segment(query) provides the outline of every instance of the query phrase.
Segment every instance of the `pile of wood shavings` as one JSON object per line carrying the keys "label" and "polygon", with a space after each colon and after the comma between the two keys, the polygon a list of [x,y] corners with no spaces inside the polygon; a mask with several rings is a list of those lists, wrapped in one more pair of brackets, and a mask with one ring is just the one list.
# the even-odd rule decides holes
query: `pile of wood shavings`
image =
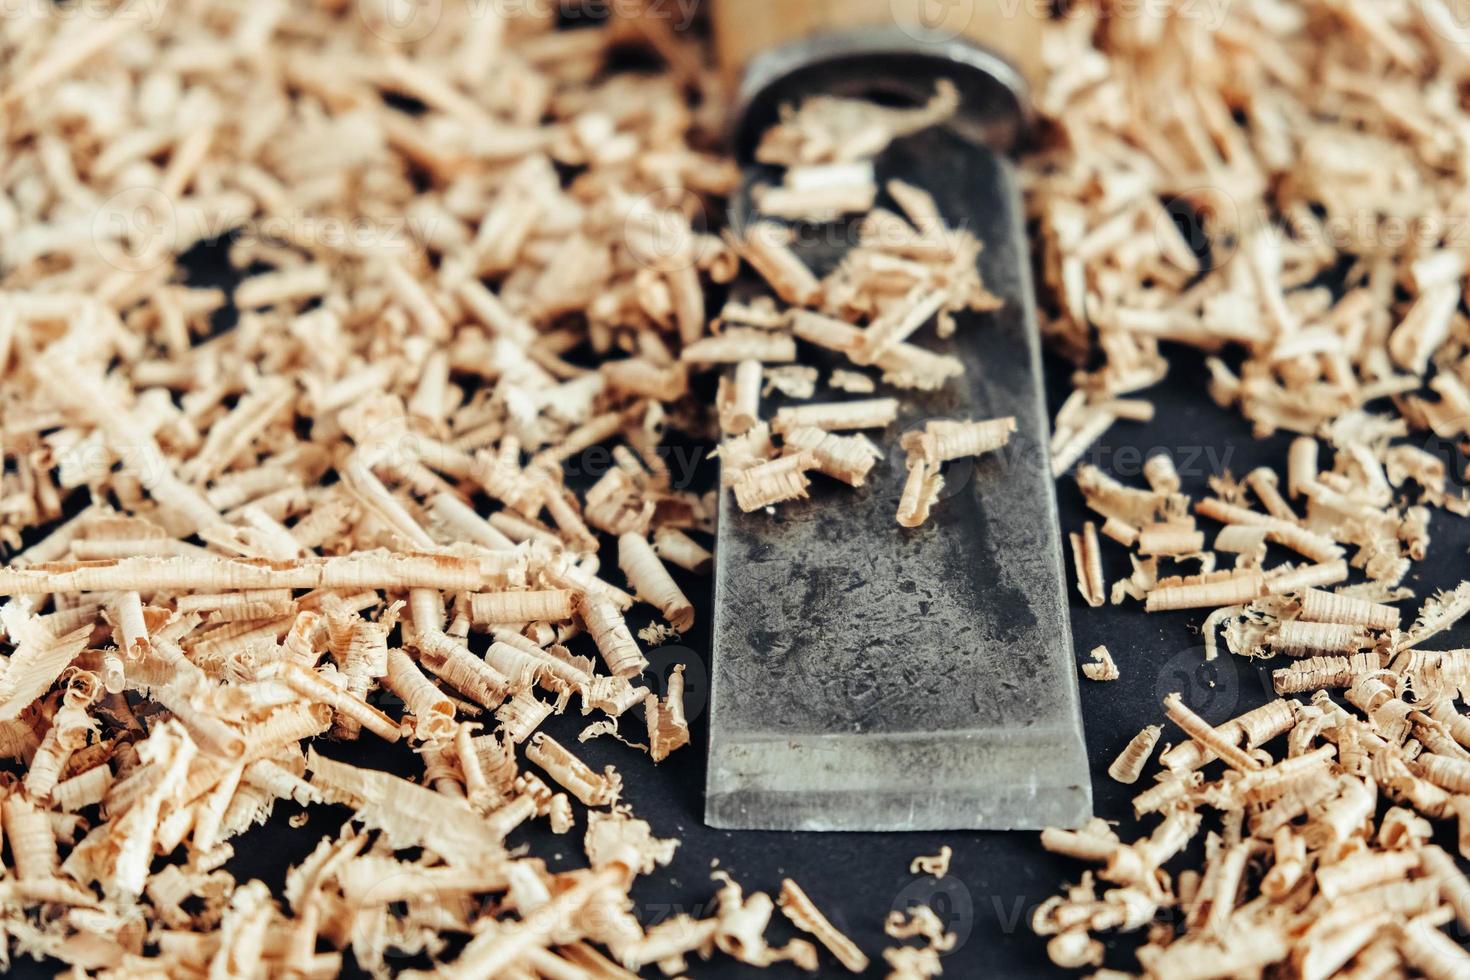
{"label": "pile of wood shavings", "polygon": [[[1455,858],[1432,842],[1435,821],[1460,819],[1459,852],[1470,859],[1470,722],[1456,702],[1470,696],[1467,651],[1424,649],[1470,611],[1470,583],[1425,598],[1407,626],[1394,604],[1416,595],[1403,581],[1429,548],[1431,521],[1470,512],[1443,450],[1470,447],[1470,320],[1464,313],[1465,80],[1470,71],[1462,32],[1446,2],[1248,2],[1218,8],[1218,24],[1185,3],[1148,11],[1105,2],[1072,4],[1046,37],[1049,74],[1038,96],[1052,139],[1025,171],[1049,301],[1045,329],[1080,365],[1053,439],[1058,473],[1071,468],[1117,419],[1146,417],[1150,409],[1135,395],[1166,375],[1168,343],[1204,350],[1215,402],[1240,411],[1260,434],[1299,433],[1281,470],[1212,478],[1209,498],[1190,499],[1167,455],[1148,461],[1145,488],[1128,487],[1085,463],[1075,475],[1086,502],[1102,518],[1071,536],[1079,591],[1089,605],[1139,599],[1149,612],[1207,608],[1205,657],[1215,657],[1220,633],[1235,654],[1296,658],[1272,675],[1281,699],[1214,728],[1173,694],[1163,712],[1185,738],[1161,755],[1158,779],[1134,799],[1135,816],[1153,826],[1129,844],[1105,823],[1044,835],[1046,847],[1100,865],[1034,915],[1054,963],[1077,968],[1102,965],[1100,932],[1148,930],[1136,958],[1148,977],[1470,975],[1470,956],[1441,927],[1470,928],[1470,885]],[[1137,782],[1164,729],[1149,725],[1130,742],[1108,771],[1122,783]],[[1106,590],[1101,537],[1129,548],[1133,573]],[[1163,869],[1203,832],[1204,867],[1183,857]],[[1178,218],[1206,235],[1202,251],[1179,230]],[[1210,549],[1197,517],[1221,526]]]}
{"label": "pile of wood shavings", "polygon": [[[931,352],[908,339],[933,320],[940,338],[953,335],[959,310],[994,310],[1000,302],[984,289],[975,264],[982,245],[969,231],[947,227],[929,193],[895,179],[885,187],[903,214],[872,207],[877,195],[871,156],[897,135],[934,122],[943,109],[893,110],[822,98],[791,114],[769,132],[756,154],[763,162],[785,165],[782,187],[757,187],[756,199],[765,214],[776,194],[786,195],[778,215],[818,222],[861,213],[856,240],[836,269],[819,281],[790,248],[790,230],[765,218],[755,221],[733,245],[740,256],[760,273],[774,295],[726,305],[719,318],[720,333],[685,347],[681,358],[698,363],[734,363],[733,373],[721,379],[717,402],[721,431],[721,479],[747,513],[807,496],[810,470],[859,487],[884,452],[863,434],[841,435],[845,431],[886,428],[897,418],[899,403],[894,396],[780,407],[770,420],[761,420],[762,377],[790,397],[811,398],[817,369],[802,366],[763,368],[763,362],[795,360],[798,341],[842,355],[856,368],[878,368],[882,383],[901,389],[935,390],[964,371],[958,358]],[[1014,417],[984,420],[932,420],[902,438],[908,473],[895,516],[908,529],[924,524],[943,487],[942,464],[1003,448],[1016,428]],[[828,382],[835,389],[868,394],[876,389],[875,379],[859,370],[833,369]],[[847,127],[818,125],[823,119],[845,122]]]}
{"label": "pile of wood shavings", "polygon": [[[1158,779],[1133,799],[1136,818],[1159,817],[1153,831],[1127,844],[1101,819],[1078,831],[1047,830],[1041,840],[1047,849],[1101,866],[1035,910],[1031,928],[1048,939],[1052,961],[1069,969],[1102,964],[1101,931],[1149,929],[1137,959],[1149,977],[1200,978],[1254,975],[1280,964],[1300,977],[1403,975],[1404,970],[1432,977],[1462,977],[1470,970],[1470,954],[1440,929],[1452,920],[1470,928],[1470,882],[1453,857],[1434,843],[1434,821],[1458,819],[1460,855],[1470,857],[1470,724],[1451,704],[1470,687],[1464,657],[1406,650],[1396,667],[1361,674],[1346,695],[1361,717],[1320,691],[1308,701],[1277,700],[1213,728],[1173,694],[1163,701],[1167,716],[1188,737],[1162,754]],[[1109,770],[1113,779],[1135,782],[1161,731],[1153,725],[1139,733]],[[1204,869],[1162,870],[1201,832],[1210,813],[1218,816],[1204,838]],[[1207,779],[1202,769],[1218,760],[1223,770]],[[1263,746],[1284,737],[1284,748],[1273,752]]]}
{"label": "pile of wood shavings", "polygon": [[1148,410],[1120,396],[1146,389],[1167,374],[1166,342],[1207,351],[1215,401],[1240,410],[1262,436],[1280,430],[1312,435],[1353,411],[1391,402],[1399,429],[1431,433],[1448,442],[1470,439],[1470,324],[1459,302],[1466,276],[1464,101],[1457,95],[1470,71],[1463,34],[1444,0],[1253,1],[1223,5],[1209,18],[1198,5],[1168,4],[1145,11],[1104,1],[1071,4],[1045,37],[1046,76],[1036,95],[1049,143],[1024,169],[1046,298],[1042,329],[1081,366],[1057,426],[1059,472],[1073,464],[1110,423]]}
{"label": "pile of wood shavings", "polygon": [[[671,845],[618,805],[619,774],[593,771],[537,727],[576,696],[600,734],[643,705],[650,754],[661,759],[688,739],[677,675],[661,699],[637,683],[644,656],[622,616],[636,598],[602,574],[596,551],[611,539],[628,585],[679,630],[694,613],[664,564],[705,570],[712,501],[677,488],[657,448],[666,425],[699,425],[690,371],[736,364],[718,401],[723,463],[743,507],[803,496],[809,470],[860,483],[877,448],[836,431],[892,418],[883,398],[786,408],[761,421],[762,389],[811,398],[818,374],[797,361],[800,342],[843,352],[855,367],[827,380],[842,391],[941,386],[959,366],[907,339],[928,321],[991,302],[973,271],[978,242],[942,225],[921,193],[887,186],[901,213],[879,208],[867,161],[895,136],[954,111],[945,88],[922,110],[860,112],[844,101],[788,114],[761,152],[789,170],[760,202],[779,218],[864,214],[862,248],[826,281],[795,264],[781,225],[760,221],[732,241],[690,227],[737,182],[730,162],[707,151],[721,99],[690,50],[656,18],[562,33],[536,17],[470,16],[454,5],[427,37],[392,39],[393,21],[352,6],[194,1],[160,24],[32,11],[0,21],[0,365],[4,369],[2,535],[21,552],[0,577],[10,655],[0,679],[0,751],[27,764],[0,804],[15,863],[3,880],[7,947],[110,974],[334,974],[346,951],[378,973],[388,950],[443,959],[449,975],[608,975],[720,951],[752,965],[818,962],[811,943],[763,939],[777,903],[721,878],[716,915],[642,929],[628,907],[629,881],[667,861]],[[1187,735],[1139,806],[1164,824],[1132,846],[1097,825],[1065,841],[1120,887],[1097,897],[1089,881],[1037,916],[1059,962],[1095,962],[1094,930],[1145,925],[1158,907],[1190,908],[1186,935],[1152,934],[1143,965],[1158,976],[1293,960],[1316,977],[1349,960],[1367,976],[1406,962],[1434,976],[1462,970],[1438,924],[1466,909],[1464,882],[1419,822],[1458,813],[1465,796],[1461,653],[1417,648],[1470,607],[1463,589],[1428,601],[1406,633],[1384,611],[1427,538],[1429,504],[1463,514],[1467,503],[1405,438],[1415,431],[1458,442],[1470,433],[1463,255],[1448,238],[1464,182],[1457,90],[1467,67],[1440,2],[1255,2],[1230,4],[1218,29],[1189,15],[1078,5],[1047,36],[1051,75],[1038,97],[1056,140],[1026,171],[1054,341],[1087,362],[1053,438],[1064,471],[1116,420],[1150,417],[1137,392],[1164,376],[1163,340],[1209,350],[1214,396],[1258,426],[1325,438],[1338,453],[1329,472],[1293,453],[1307,514],[1281,513],[1264,477],[1193,505],[1158,463],[1144,492],[1079,471],[1109,537],[1148,551],[1115,590],[1159,608],[1218,608],[1233,649],[1313,652],[1282,690],[1345,685],[1352,711],[1324,697],[1277,704],[1214,730],[1172,698],[1166,711]],[[284,799],[347,803],[358,818],[292,872],[283,901],[224,872],[230,840]],[[901,523],[923,522],[946,458],[1004,444],[1006,420],[954,421],[912,434]],[[506,834],[530,819],[569,832],[583,803],[588,869],[557,874],[505,847]],[[305,742],[315,737],[413,741],[425,762],[421,783],[332,761]],[[931,976],[955,938],[923,907],[888,923],[897,976]],[[217,332],[224,293],[185,285],[179,256],[230,231],[238,325]],[[848,966],[865,962],[792,883],[779,907]],[[1202,807],[1223,813],[1204,876],[1158,871],[1200,828]],[[708,314],[704,286],[728,282],[744,260],[775,296]],[[1157,560],[1215,562],[1189,508],[1228,527],[1213,549],[1238,555],[1235,568],[1159,577]],[[561,464],[610,441],[615,463],[580,495],[565,486]],[[1079,581],[1089,603],[1107,602],[1096,526],[1078,535]],[[626,42],[650,46],[669,63],[658,75],[607,72],[608,53]],[[1168,217],[1172,201],[1204,213],[1213,248],[1204,267]],[[1393,238],[1383,220],[1442,219],[1440,236]],[[1116,770],[1137,779],[1159,735],[1145,731]],[[1334,242],[1331,229],[1373,213],[1368,238]],[[1347,546],[1370,582],[1326,593],[1348,576]],[[1267,543],[1308,559],[1264,569]],[[1267,856],[1281,871],[1269,886],[1244,870]],[[1279,765],[1259,748],[1274,732],[1289,742]],[[565,646],[585,632],[603,668]],[[1343,266],[1343,290],[1319,288],[1318,275]],[[1409,479],[1423,489],[1412,507],[1393,494]],[[1373,822],[1379,793],[1400,805]],[[1204,783],[1211,754],[1229,771]]]}
{"label": "pile of wood shavings", "polygon": [[[127,16],[75,18],[43,6],[0,21],[0,333],[5,457],[0,534],[17,553],[0,574],[0,624],[12,649],[0,674],[0,754],[24,764],[0,789],[13,866],[0,878],[0,950],[56,958],[99,976],[334,976],[348,959],[377,976],[418,955],[446,976],[627,977],[649,965],[677,975],[692,955],[819,967],[815,943],[764,939],[776,908],[851,970],[868,960],[789,880],[778,903],[721,875],[710,917],[677,916],[645,931],[632,912],[631,881],[670,861],[675,846],[620,805],[621,775],[593,769],[538,727],[575,698],[594,720],[583,736],[615,735],[630,709],[643,708],[647,753],[658,762],[690,740],[678,670],[661,698],[639,682],[647,661],[623,614],[640,601],[667,619],[639,633],[654,642],[690,628],[695,610],[667,566],[705,573],[714,498],[680,489],[658,448],[667,425],[701,429],[689,373],[740,361],[718,415],[764,469],[738,478],[740,502],[764,506],[813,468],[859,483],[871,451],[829,431],[892,414],[890,402],[790,407],[773,420],[787,463],[754,437],[764,365],[793,361],[800,328],[911,387],[942,385],[952,365],[906,340],[934,314],[989,302],[973,270],[979,242],[929,225],[933,202],[907,194],[909,220],[874,211],[900,244],[867,249],[825,284],[803,276],[769,224],[733,243],[695,229],[739,176],[714,146],[722,97],[691,48],[656,17],[561,33],[547,18],[448,5],[425,38],[400,38],[374,5],[191,1],[153,27]],[[290,872],[283,896],[229,874],[232,840],[285,801],[346,804],[354,818]],[[933,424],[904,446],[930,486],[944,461],[1006,440],[1009,422]],[[947,938],[932,913],[892,924],[894,977],[932,976]],[[583,825],[587,868],[559,873],[505,841],[520,825],[543,819],[558,834]],[[409,742],[423,761],[418,781],[329,759],[312,740]],[[800,313],[731,306],[710,323],[705,288],[729,281],[745,259]],[[180,256],[222,236],[240,280],[231,293],[189,284]],[[900,133],[914,115],[846,105],[826,132]],[[608,442],[613,462],[579,493],[567,485],[563,465]],[[609,55],[626,44],[649,47],[668,63],[658,74],[610,71]],[[602,544],[612,543],[627,591],[598,564]],[[872,378],[847,376],[833,387],[872,390]],[[943,92],[924,120],[953,111]]]}

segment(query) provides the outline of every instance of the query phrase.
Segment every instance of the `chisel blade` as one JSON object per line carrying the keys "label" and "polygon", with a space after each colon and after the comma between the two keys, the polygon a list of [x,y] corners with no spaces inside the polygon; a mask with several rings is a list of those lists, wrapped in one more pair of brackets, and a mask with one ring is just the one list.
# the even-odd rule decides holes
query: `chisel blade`
{"label": "chisel blade", "polygon": [[[1016,177],[1007,159],[942,127],[895,142],[876,162],[880,184],[895,177],[931,192],[950,226],[970,229],[985,245],[979,260],[985,286],[1005,302],[997,312],[960,314],[954,336],[938,340],[931,324],[914,341],[963,360],[965,374],[934,393],[900,391],[900,418],[883,433],[868,433],[886,452],[860,489],[815,476],[809,498],[747,515],[724,490],[719,511],[706,820],[715,827],[782,830],[1017,829],[1079,825],[1091,815],[1091,795],[1066,597],[1064,562],[1050,464],[1040,351]],[[945,465],[946,486],[927,523],[913,531],[894,519],[906,472],[899,436],[933,418],[985,418],[1014,415],[1018,429],[1003,451]],[[840,260],[842,234],[797,235],[799,253],[820,276]],[[755,213],[749,190],[765,176],[754,167],[731,217],[737,229]],[[842,357],[803,346],[801,360],[819,365],[824,379]],[[765,405],[767,418],[783,402]]]}

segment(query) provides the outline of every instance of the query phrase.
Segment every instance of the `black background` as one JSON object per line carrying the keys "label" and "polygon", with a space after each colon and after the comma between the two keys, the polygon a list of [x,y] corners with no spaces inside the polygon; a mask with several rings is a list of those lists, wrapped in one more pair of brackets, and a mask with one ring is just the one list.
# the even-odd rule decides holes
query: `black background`
{"label": "black background", "polygon": [[[695,628],[675,644],[648,652],[652,667],[644,682],[659,690],[675,663],[685,663],[693,743],[656,767],[645,754],[604,737],[578,745],[576,735],[599,716],[580,716],[578,700],[544,727],[595,768],[614,764],[625,778],[623,800],[660,835],[683,841],[671,865],[639,880],[633,889],[634,911],[647,927],[677,913],[709,915],[716,886],[709,873],[717,861],[749,891],[775,892],[789,875],[873,958],[868,976],[885,976],[883,921],[890,910],[929,902],[957,936],[957,944],[942,960],[946,977],[1065,976],[1046,960],[1043,940],[1029,932],[1030,914],[1038,903],[1081,874],[1085,866],[1044,853],[1034,832],[990,833],[829,834],[719,831],[702,825],[702,802],[707,734],[703,711],[709,667],[710,579],[677,574],[699,613]],[[1207,665],[1199,632],[1206,610],[1147,615],[1137,602],[1091,609],[1069,588],[1072,629],[1079,664],[1096,644],[1107,644],[1122,672],[1121,680],[1104,684],[1080,679],[1097,815],[1119,822],[1125,840],[1139,834],[1128,804],[1137,788],[1117,785],[1105,775],[1109,763],[1141,726],[1163,722],[1160,700],[1178,690],[1193,709],[1215,724],[1270,699],[1269,662],[1249,662],[1227,654]],[[1084,457],[1125,482],[1142,485],[1142,462],[1150,454],[1166,450],[1173,456],[1187,492],[1203,495],[1210,475],[1229,471],[1238,477],[1263,464],[1283,471],[1290,433],[1255,439],[1247,422],[1209,401],[1203,358],[1195,351],[1171,348],[1172,376],[1145,394],[1158,408],[1151,424],[1120,422]],[[293,830],[286,822],[303,808],[282,800],[267,823],[233,840],[236,856],[226,867],[242,882],[259,877],[279,896],[287,868],[303,859],[324,835],[334,835],[351,813],[335,805],[310,807],[306,827]],[[1464,574],[1470,523],[1436,511],[1430,555],[1406,579],[1420,597],[1456,584]],[[316,742],[324,755],[417,778],[423,767],[410,748],[365,737],[355,743]],[[511,837],[555,870],[583,867],[581,808],[575,829],[555,837],[540,820]],[[688,473],[687,490],[713,488],[718,472],[705,447],[674,434],[668,448],[675,477]],[[228,268],[220,242],[190,251],[182,260],[190,285],[232,287],[240,275]],[[1069,475],[1056,482],[1062,530],[1077,530],[1090,516]],[[568,463],[568,483],[583,490],[610,464],[606,453],[595,449]],[[948,878],[938,881],[908,871],[914,856],[934,854],[946,843],[954,850]],[[1053,415],[1069,391],[1071,365],[1049,354],[1046,365],[1049,407]],[[691,962],[691,976],[722,978],[751,975],[755,970],[718,955],[710,963]],[[1104,539],[1104,567],[1109,584],[1130,571],[1123,548]],[[1109,940],[1107,966],[1130,969],[1136,935]],[[53,976],[60,965],[17,958],[15,976]],[[635,742],[644,739],[641,707],[624,717],[623,734]],[[649,607],[636,605],[628,618],[635,631],[653,620]],[[768,934],[777,943],[795,934],[778,913]],[[619,582],[615,545],[601,554],[605,574]],[[1470,631],[1455,631],[1432,647],[1465,646]],[[762,973],[773,978],[804,976],[785,964]],[[234,312],[226,309],[214,324],[219,331],[233,326]],[[823,952],[822,973],[846,973]],[[425,967],[427,961],[403,957],[393,967]],[[1203,835],[1175,866],[1196,859]],[[1461,481],[1466,460],[1452,459],[1453,477]],[[1166,725],[1163,744],[1178,740],[1178,730]],[[1415,602],[1404,603],[1405,621],[1412,620]],[[1420,443],[1443,454],[1437,439]]]}
{"label": "black background", "polygon": [[[701,823],[706,735],[703,682],[708,676],[709,579],[680,575],[700,614],[695,628],[677,643],[651,652],[650,685],[658,688],[675,663],[686,663],[693,743],[656,767],[644,754],[603,737],[578,746],[574,736],[594,717],[579,717],[577,702],[545,727],[596,768],[613,763],[625,777],[624,801],[659,834],[683,841],[672,864],[636,882],[633,892],[636,914],[648,926],[676,913],[709,914],[715,885],[708,874],[716,861],[749,890],[777,891],[783,876],[791,876],[875,960],[868,975],[884,976],[882,922],[890,910],[921,902],[931,903],[957,935],[958,943],[942,960],[946,976],[968,977],[1064,975],[1046,960],[1043,940],[1030,934],[1028,920],[1037,903],[1080,874],[1084,866],[1043,852],[1034,833],[815,834],[714,831]],[[1130,788],[1114,784],[1104,770],[1130,737],[1145,724],[1162,722],[1161,697],[1177,689],[1201,715],[1216,723],[1268,700],[1270,663],[1246,661],[1226,654],[1206,665],[1198,629],[1205,611],[1147,615],[1133,602],[1091,610],[1072,591],[1072,627],[1079,663],[1094,645],[1107,643],[1123,674],[1117,683],[1080,681],[1098,816],[1121,822],[1124,839],[1130,838]],[[1227,469],[1239,477],[1257,465],[1283,466],[1289,434],[1254,440],[1246,422],[1208,401],[1201,357],[1181,350],[1170,380],[1149,393],[1159,410],[1152,424],[1119,423],[1086,457],[1122,479],[1141,485],[1141,461],[1151,452],[1170,451],[1189,491],[1202,494],[1210,475]],[[268,823],[235,839],[236,857],[227,867],[242,881],[259,877],[278,893],[288,867],[306,857],[323,835],[334,834],[350,814],[341,807],[314,806],[301,830],[285,824],[301,807],[283,800]],[[1436,512],[1432,549],[1407,580],[1421,596],[1459,581],[1470,536],[1465,522]],[[319,750],[337,758],[411,775],[422,771],[410,749],[365,737],[355,744],[318,743]],[[553,836],[541,821],[512,836],[555,869],[581,866],[584,823],[579,809],[577,826],[567,836]],[[947,844],[955,851],[947,879],[909,874],[909,861]],[[1063,530],[1077,529],[1088,516],[1070,477],[1056,483]],[[677,442],[671,450],[675,467],[701,454],[694,485],[711,485],[716,471],[697,445]],[[722,978],[749,975],[754,970],[718,955],[710,963],[692,962],[691,975]],[[1066,394],[1069,366],[1049,355],[1046,374],[1052,410]],[[1108,582],[1128,573],[1122,547],[1103,541]],[[1109,941],[1108,965],[1127,969],[1136,936]],[[14,968],[17,976],[52,976],[56,966],[21,959]],[[623,733],[636,741],[642,737],[641,708],[624,719]],[[778,914],[769,933],[774,940],[793,934]],[[649,621],[648,607],[637,607],[630,618],[635,630]],[[773,977],[805,975],[791,966],[777,966],[764,974]],[[844,972],[824,952],[822,973]],[[1433,646],[1465,645],[1462,633]],[[1178,731],[1166,725],[1164,743],[1178,739]],[[403,967],[428,965],[405,957]]]}
{"label": "black background", "polygon": [[[715,885],[708,876],[715,861],[749,890],[778,891],[782,877],[791,876],[874,960],[869,976],[886,975],[881,950],[892,943],[881,930],[889,910],[929,901],[960,940],[942,961],[946,977],[1067,976],[1050,964],[1028,924],[1035,905],[1078,876],[1085,866],[1044,852],[1033,832],[987,833],[833,834],[719,831],[704,826],[702,793],[707,735],[699,680],[708,677],[710,580],[679,576],[700,614],[695,628],[677,644],[650,653],[655,688],[677,662],[685,663],[694,743],[655,767],[644,754],[605,738],[578,745],[574,737],[591,718],[578,717],[576,703],[546,728],[596,768],[613,763],[625,777],[625,800],[657,833],[683,841],[671,865],[639,880],[633,891],[636,912],[646,926],[678,913],[708,914]],[[1089,609],[1072,588],[1070,598],[1074,644],[1080,664],[1096,644],[1107,644],[1120,668],[1121,679],[1111,684],[1080,680],[1097,815],[1121,822],[1120,834],[1131,840],[1131,797],[1139,788],[1116,785],[1105,773],[1117,753],[1144,724],[1163,723],[1161,698],[1176,689],[1200,715],[1216,724],[1270,699],[1270,661],[1247,661],[1226,652],[1207,665],[1198,629],[1207,610],[1146,615],[1138,602]],[[1085,457],[1126,482],[1142,485],[1142,459],[1161,450],[1173,455],[1187,491],[1206,493],[1208,476],[1228,470],[1238,477],[1263,464],[1282,469],[1290,434],[1254,440],[1248,423],[1207,399],[1202,357],[1180,350],[1171,379],[1148,393],[1159,409],[1153,423],[1119,423]],[[335,832],[347,811],[316,806],[307,829],[291,832],[282,822],[297,806],[280,802],[271,824],[237,842],[236,874],[278,883],[285,865],[306,855],[320,834]],[[1470,537],[1470,523],[1436,512],[1431,552],[1406,581],[1422,596],[1459,582]],[[552,867],[576,867],[582,862],[579,826],[560,839],[539,826],[512,838],[532,843],[534,855],[553,857]],[[1091,516],[1069,476],[1056,483],[1063,531],[1074,530]],[[954,850],[949,876],[941,881],[908,872],[916,855],[935,854],[946,843]],[[327,748],[328,753],[381,767],[390,753],[367,737],[355,745]],[[718,955],[710,963],[691,963],[691,976],[724,978],[750,975],[755,970]],[[1067,392],[1070,364],[1048,357],[1048,396],[1053,412]],[[1103,539],[1108,582],[1130,571],[1123,548]],[[1136,936],[1109,942],[1108,965],[1128,969]],[[671,450],[676,467],[701,447],[676,442]],[[624,734],[637,741],[643,733],[636,710],[623,723]],[[712,462],[702,463],[695,485],[711,485],[715,475]],[[636,607],[630,619],[635,629],[653,619],[647,607]],[[778,914],[769,933],[773,940],[793,934]],[[804,976],[795,967],[779,966],[763,972],[772,977]],[[416,763],[396,748],[392,758],[413,772]],[[823,973],[846,973],[823,953]],[[1163,743],[1178,740],[1178,730],[1166,724]],[[1464,645],[1459,633],[1434,647]],[[605,557],[604,566],[616,575],[615,561]]]}

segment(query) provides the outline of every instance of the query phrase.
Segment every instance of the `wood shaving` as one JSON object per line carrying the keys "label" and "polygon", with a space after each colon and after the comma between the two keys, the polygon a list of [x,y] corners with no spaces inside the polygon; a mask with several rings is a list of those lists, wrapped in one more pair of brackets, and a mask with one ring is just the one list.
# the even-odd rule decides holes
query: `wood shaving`
{"label": "wood shaving", "polygon": [[937,879],[945,877],[948,873],[949,865],[953,852],[951,846],[943,845],[937,855],[915,857],[910,864],[910,874],[926,874]]}
{"label": "wood shaving", "polygon": [[782,455],[806,454],[812,462],[815,470],[853,486],[862,486],[872,468],[883,456],[881,450],[862,434],[843,436],[813,427],[798,427],[784,433]]}
{"label": "wood shaving", "polygon": [[816,971],[818,964],[816,947],[803,939],[793,939],[780,947],[771,947],[763,937],[776,905],[766,893],[758,892],[746,896],[740,886],[726,873],[717,870],[712,876],[721,883],[716,896],[718,925],[713,936],[715,946],[739,961],[751,966],[764,967],[779,962],[789,961],[808,971]]}
{"label": "wood shaving", "polygon": [[1151,725],[1144,728],[1132,738],[1108,769],[1108,776],[1118,782],[1130,785],[1136,783],[1159,740],[1162,730],[1161,726]]}
{"label": "wood shaving", "polygon": [[784,365],[766,369],[763,373],[764,385],[760,390],[765,396],[776,390],[790,399],[803,400],[811,398],[815,393],[819,371],[813,367],[802,365]]}
{"label": "wood shaving", "polygon": [[938,463],[931,463],[921,457],[909,461],[907,468],[908,473],[899,502],[896,517],[899,524],[907,528],[916,528],[925,523],[944,486],[944,482]]}
{"label": "wood shaving", "polygon": [[738,506],[749,513],[784,501],[807,498],[810,481],[804,473],[816,468],[816,459],[810,452],[799,452],[752,466],[739,472],[732,486]]}
{"label": "wood shaving", "polygon": [[1096,526],[1093,522],[1086,522],[1081,534],[1074,532],[1068,534],[1075,568],[1078,591],[1089,606],[1100,607],[1106,602],[1106,585],[1103,578],[1100,548]]}
{"label": "wood shaving", "polygon": [[861,974],[868,968],[869,959],[853,941],[835,927],[822,913],[802,889],[791,879],[787,878],[782,881],[778,904],[782,912],[796,927],[813,936],[850,972]]}
{"label": "wood shaving", "polygon": [[1082,665],[1082,671],[1089,680],[1104,682],[1117,680],[1121,676],[1119,670],[1110,653],[1105,646],[1097,646],[1090,652],[1091,662]]}
{"label": "wood shaving", "polygon": [[845,214],[866,213],[872,209],[877,195],[877,187],[871,162],[859,162],[787,167],[780,185],[762,184],[753,193],[755,204],[763,214],[790,221],[799,220],[815,222],[831,221]]}
{"label": "wood shaving", "polygon": [[645,715],[649,741],[649,751],[654,762],[660,762],[677,749],[687,744],[690,739],[689,724],[684,712],[684,665],[680,664],[671,672],[665,697],[661,701],[656,695],[649,693],[644,702]]}
{"label": "wood shaving", "polygon": [[628,533],[619,537],[619,564],[629,583],[635,590],[641,600],[658,608],[674,629],[682,633],[688,631],[694,622],[694,608],[667,570],[652,546],[642,535]]}
{"label": "wood shaving", "polygon": [[779,435],[796,428],[811,427],[829,431],[886,427],[896,419],[898,404],[896,399],[885,398],[843,402],[815,403],[778,409],[771,429]]}
{"label": "wood shaving", "polygon": [[857,394],[870,394],[876,391],[876,384],[870,376],[860,372],[844,369],[835,369],[829,377],[828,384],[832,389]]}
{"label": "wood shaving", "polygon": [[1009,417],[982,421],[958,420],[932,420],[927,422],[923,431],[906,433],[900,443],[911,459],[921,456],[930,466],[966,457],[976,456],[995,451],[1007,445],[1016,428],[1015,418]]}
{"label": "wood shaving", "polygon": [[884,931],[891,938],[902,940],[917,938],[923,940],[924,946],[898,945],[884,950],[883,957],[890,967],[889,980],[926,980],[942,973],[940,955],[954,948],[957,938],[954,933],[945,931],[944,924],[929,905],[915,905],[903,910],[893,910],[885,920]]}
{"label": "wood shaving", "polygon": [[654,534],[653,547],[659,557],[687,571],[699,574],[708,573],[712,564],[712,556],[709,550],[700,545],[679,528],[665,527],[660,529]]}
{"label": "wood shaving", "polygon": [[808,99],[799,107],[783,109],[781,123],[768,129],[755,153],[759,162],[793,167],[867,160],[877,155],[895,139],[920,131],[948,119],[959,108],[959,95],[953,83],[940,82],[929,104],[917,109],[899,109],[880,106],[868,101],[833,97],[816,97]]}
{"label": "wood shaving", "polygon": [[672,860],[679,841],[654,838],[647,822],[630,817],[627,813],[615,810],[610,812],[593,811],[588,814],[588,825],[584,845],[591,866],[595,868],[615,861],[626,860],[630,850],[638,855],[640,863],[636,866],[640,874],[650,874],[659,866],[666,865]]}

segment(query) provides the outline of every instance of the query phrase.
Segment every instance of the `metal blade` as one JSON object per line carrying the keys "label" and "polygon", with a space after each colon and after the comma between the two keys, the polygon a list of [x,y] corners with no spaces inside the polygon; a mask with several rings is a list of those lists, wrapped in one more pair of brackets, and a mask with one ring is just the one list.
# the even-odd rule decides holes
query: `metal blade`
{"label": "metal blade", "polygon": [[[888,453],[858,490],[815,476],[809,500],[744,514],[725,491],[719,514],[706,820],[718,828],[797,830],[1014,829],[1081,825],[1091,814],[1091,795],[1065,589],[1064,563],[1050,467],[1041,360],[1019,200],[1013,170],[1003,157],[941,128],[900,140],[878,162],[880,182],[896,176],[931,192],[951,226],[969,228],[986,244],[979,263],[986,286],[1006,302],[1000,312],[961,315],[955,336],[939,341],[928,326],[914,339],[930,349],[960,356],[967,373],[937,393],[902,392],[899,421],[875,439]],[[894,517],[905,476],[899,436],[928,418],[1016,416],[1019,429],[1003,452],[946,465],[944,495],[920,530],[900,528]],[[841,257],[833,235],[799,235],[803,257],[821,274]],[[841,358],[805,348],[801,359],[829,371]],[[755,173],[731,216],[737,227],[753,213],[749,193]]]}

